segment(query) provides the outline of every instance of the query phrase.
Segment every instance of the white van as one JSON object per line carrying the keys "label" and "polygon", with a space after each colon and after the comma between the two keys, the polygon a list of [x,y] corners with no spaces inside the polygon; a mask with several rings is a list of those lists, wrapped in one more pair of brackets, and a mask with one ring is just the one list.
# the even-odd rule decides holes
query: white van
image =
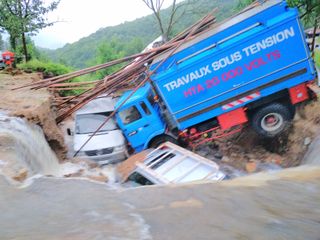
{"label": "white van", "polygon": [[[123,160],[128,157],[126,146],[126,141],[121,131],[117,126],[115,121],[112,117],[80,151],[77,156],[81,157],[85,157],[95,161],[101,164],[115,163]],[[105,97],[101,96],[91,101],[75,113],[74,149],[77,152],[88,139],[108,117],[114,110],[116,99],[111,97]]]}

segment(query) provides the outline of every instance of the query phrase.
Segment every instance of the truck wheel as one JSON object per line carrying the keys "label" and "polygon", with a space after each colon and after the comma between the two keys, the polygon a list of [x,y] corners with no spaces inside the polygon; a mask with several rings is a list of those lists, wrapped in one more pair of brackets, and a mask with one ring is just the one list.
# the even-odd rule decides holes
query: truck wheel
{"label": "truck wheel", "polygon": [[177,140],[170,136],[166,135],[163,135],[159,136],[155,138],[150,142],[149,147],[150,148],[156,148],[163,143],[168,141],[169,142],[173,142],[171,143],[177,144]]}
{"label": "truck wheel", "polygon": [[260,135],[264,137],[271,138],[276,136],[285,131],[289,128],[290,124],[288,123],[293,119],[293,114],[291,110],[286,106],[279,103],[274,103],[261,108],[254,113],[251,119],[251,124],[254,130]]}

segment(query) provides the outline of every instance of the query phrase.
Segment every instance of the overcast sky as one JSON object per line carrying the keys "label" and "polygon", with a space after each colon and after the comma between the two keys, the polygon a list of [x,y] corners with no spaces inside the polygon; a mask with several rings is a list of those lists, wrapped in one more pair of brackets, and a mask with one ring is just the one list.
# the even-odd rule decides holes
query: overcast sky
{"label": "overcast sky", "polygon": [[[45,29],[41,30],[37,36],[33,37],[36,45],[42,47],[54,49],[62,46],[67,43],[71,43],[76,41],[95,32],[100,28],[117,25],[127,21],[131,21],[135,19],[152,13],[142,1],[143,0],[80,0],[61,0],[61,1],[57,9],[53,12],[49,14],[49,19],[52,21],[59,21],[52,26]],[[165,0],[165,7],[168,7],[172,1],[170,0]]]}

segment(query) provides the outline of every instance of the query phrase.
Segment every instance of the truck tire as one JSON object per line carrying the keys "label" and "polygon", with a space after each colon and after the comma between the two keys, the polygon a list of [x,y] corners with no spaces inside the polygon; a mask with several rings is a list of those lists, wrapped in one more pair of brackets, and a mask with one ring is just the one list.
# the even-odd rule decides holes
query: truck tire
{"label": "truck tire", "polygon": [[177,144],[177,140],[172,137],[168,135],[161,135],[156,137],[150,142],[149,147],[150,148],[156,148],[163,143],[168,141],[169,142],[173,142],[171,143]]}
{"label": "truck tire", "polygon": [[278,103],[273,103],[259,109],[255,112],[251,118],[251,124],[254,130],[260,135],[266,138],[271,138],[281,134],[281,133],[285,131],[289,128],[291,120],[293,119],[294,115],[292,111],[288,106]]}

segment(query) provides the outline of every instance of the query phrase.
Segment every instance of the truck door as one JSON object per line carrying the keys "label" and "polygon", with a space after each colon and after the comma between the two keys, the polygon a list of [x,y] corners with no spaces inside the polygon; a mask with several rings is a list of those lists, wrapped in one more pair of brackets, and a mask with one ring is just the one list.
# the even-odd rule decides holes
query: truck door
{"label": "truck door", "polygon": [[125,109],[120,111],[118,115],[120,119],[121,123],[121,127],[127,139],[130,143],[133,148],[137,151],[141,151],[143,149],[144,145],[149,138],[154,132],[158,130],[158,129],[153,128],[157,126],[157,125],[152,124],[153,120],[156,120],[154,115],[153,115],[151,110],[143,100],[135,105],[129,107]]}

